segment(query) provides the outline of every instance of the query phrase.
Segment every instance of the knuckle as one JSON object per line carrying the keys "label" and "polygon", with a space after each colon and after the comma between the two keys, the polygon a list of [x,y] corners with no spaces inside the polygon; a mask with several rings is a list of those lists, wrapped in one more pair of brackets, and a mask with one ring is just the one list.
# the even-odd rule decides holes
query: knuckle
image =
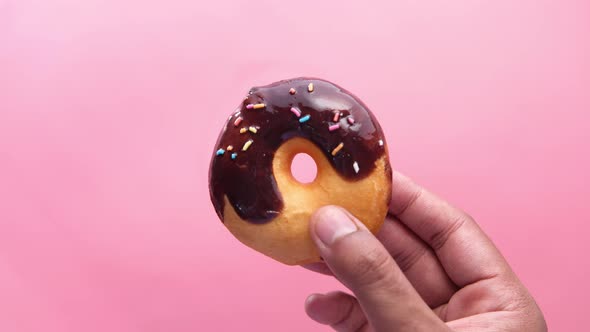
{"label": "knuckle", "polygon": [[403,203],[397,210],[399,211],[396,211],[395,215],[399,216],[403,216],[407,210],[417,202],[419,198],[423,195],[424,191],[425,190],[420,187],[413,192],[412,193],[407,201],[403,202]]}
{"label": "knuckle", "polygon": [[378,284],[383,281],[388,279],[392,273],[391,266],[392,262],[389,253],[381,248],[378,247],[367,250],[359,255],[354,265],[354,273],[356,281],[362,285],[366,285],[366,286]]}
{"label": "knuckle", "polygon": [[475,218],[473,216],[466,212],[461,213],[463,214],[463,218],[467,221],[475,223]]}
{"label": "knuckle", "polygon": [[419,262],[420,260],[427,252],[426,248],[420,247],[416,247],[418,248],[404,250],[394,255],[394,259],[396,263],[397,263],[401,270],[405,272],[409,270]]}
{"label": "knuckle", "polygon": [[463,226],[468,222],[474,222],[469,215],[463,214],[459,214],[454,220],[444,227],[437,231],[433,233],[431,237],[429,242],[431,246],[435,251],[440,249],[444,246],[454,233],[455,233]]}

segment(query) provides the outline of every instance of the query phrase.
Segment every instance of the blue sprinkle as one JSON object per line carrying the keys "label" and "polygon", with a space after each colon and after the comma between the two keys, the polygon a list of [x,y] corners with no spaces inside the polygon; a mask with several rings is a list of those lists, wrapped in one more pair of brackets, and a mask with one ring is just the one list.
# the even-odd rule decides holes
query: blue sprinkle
{"label": "blue sprinkle", "polygon": [[310,114],[306,115],[299,119],[299,122],[302,123],[306,122],[310,119],[310,115],[308,115]]}
{"label": "blue sprinkle", "polygon": [[219,156],[223,155],[225,152],[225,150],[223,149],[219,149],[218,151],[217,149],[216,155]]}
{"label": "blue sprinkle", "polygon": [[234,160],[236,159],[238,154],[236,153],[232,153],[231,155],[231,159]]}

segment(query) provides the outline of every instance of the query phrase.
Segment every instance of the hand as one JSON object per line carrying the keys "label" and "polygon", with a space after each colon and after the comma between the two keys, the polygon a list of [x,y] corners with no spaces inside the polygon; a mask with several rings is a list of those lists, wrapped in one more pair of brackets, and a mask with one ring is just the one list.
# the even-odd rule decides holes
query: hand
{"label": "hand", "polygon": [[338,207],[325,207],[317,211],[312,218],[310,226],[311,234],[325,262],[305,266],[314,271],[333,275],[353,292],[354,296],[341,292],[311,295],[306,302],[306,312],[315,321],[330,326],[337,331],[376,331],[467,331],[471,332],[490,331],[548,331],[542,313],[529,293],[518,279],[498,250],[471,217],[421,188],[399,173],[394,173],[392,199],[388,217],[376,238],[348,212]]}

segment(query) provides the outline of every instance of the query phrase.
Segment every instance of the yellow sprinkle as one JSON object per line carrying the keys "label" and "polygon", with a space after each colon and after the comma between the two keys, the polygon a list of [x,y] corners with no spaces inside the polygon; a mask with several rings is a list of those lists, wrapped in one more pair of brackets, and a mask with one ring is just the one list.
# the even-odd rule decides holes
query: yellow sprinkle
{"label": "yellow sprinkle", "polygon": [[232,145],[228,145],[226,149],[228,151],[232,151],[233,150],[233,146]]}
{"label": "yellow sprinkle", "polygon": [[332,156],[334,156],[345,146],[343,145],[345,144],[341,143],[331,152]]}
{"label": "yellow sprinkle", "polygon": [[264,108],[267,106],[263,103],[261,103],[253,105],[253,109],[259,109]]}
{"label": "yellow sprinkle", "polygon": [[313,83],[309,83],[308,87],[308,91],[311,92],[315,91],[314,90],[314,86]]}
{"label": "yellow sprinkle", "polygon": [[245,127],[243,128],[241,128],[240,131],[241,134],[245,133],[247,130]]}
{"label": "yellow sprinkle", "polygon": [[249,131],[255,134],[257,133],[257,128],[253,126],[250,126],[249,129]]}
{"label": "yellow sprinkle", "polygon": [[242,149],[242,151],[247,151],[250,146],[252,145],[253,141],[254,140],[248,140],[244,145]]}

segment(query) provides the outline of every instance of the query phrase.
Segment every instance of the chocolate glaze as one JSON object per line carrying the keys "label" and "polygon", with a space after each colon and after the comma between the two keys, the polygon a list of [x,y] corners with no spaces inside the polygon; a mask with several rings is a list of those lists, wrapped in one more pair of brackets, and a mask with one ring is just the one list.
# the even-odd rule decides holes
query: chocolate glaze
{"label": "chocolate glaze", "polygon": [[[376,162],[385,152],[385,139],[379,124],[365,104],[349,92],[334,84],[324,80],[309,78],[298,78],[278,82],[265,86],[252,88],[238,110],[231,115],[220,134],[213,153],[209,173],[210,195],[218,216],[223,220],[224,196],[227,196],[230,203],[241,218],[253,223],[263,223],[268,222],[278,215],[283,207],[283,203],[272,168],[274,154],[281,144],[293,137],[301,137],[309,140],[323,152],[334,168],[343,178],[352,181],[363,179],[373,171]],[[265,103],[266,107],[258,109],[247,109],[247,105]],[[253,125],[258,132],[239,133],[241,128],[248,128]],[[345,145],[334,157],[332,152],[341,142]],[[247,140],[254,140],[247,151],[241,151]],[[299,118],[290,110],[293,106],[302,112]],[[341,127],[333,131],[329,131],[329,126],[338,123]],[[309,114],[311,119],[301,124],[299,120]],[[341,112],[338,122],[333,122],[335,112]],[[238,126],[233,125],[239,116],[243,119]],[[313,82],[313,92],[308,92],[308,86]],[[218,149],[226,150],[221,156],[217,154]],[[292,87],[297,91],[294,95],[289,92]],[[233,146],[233,151],[227,151],[229,145]],[[232,159],[232,153],[237,153],[236,159]],[[351,125],[350,117],[355,120]]]}

